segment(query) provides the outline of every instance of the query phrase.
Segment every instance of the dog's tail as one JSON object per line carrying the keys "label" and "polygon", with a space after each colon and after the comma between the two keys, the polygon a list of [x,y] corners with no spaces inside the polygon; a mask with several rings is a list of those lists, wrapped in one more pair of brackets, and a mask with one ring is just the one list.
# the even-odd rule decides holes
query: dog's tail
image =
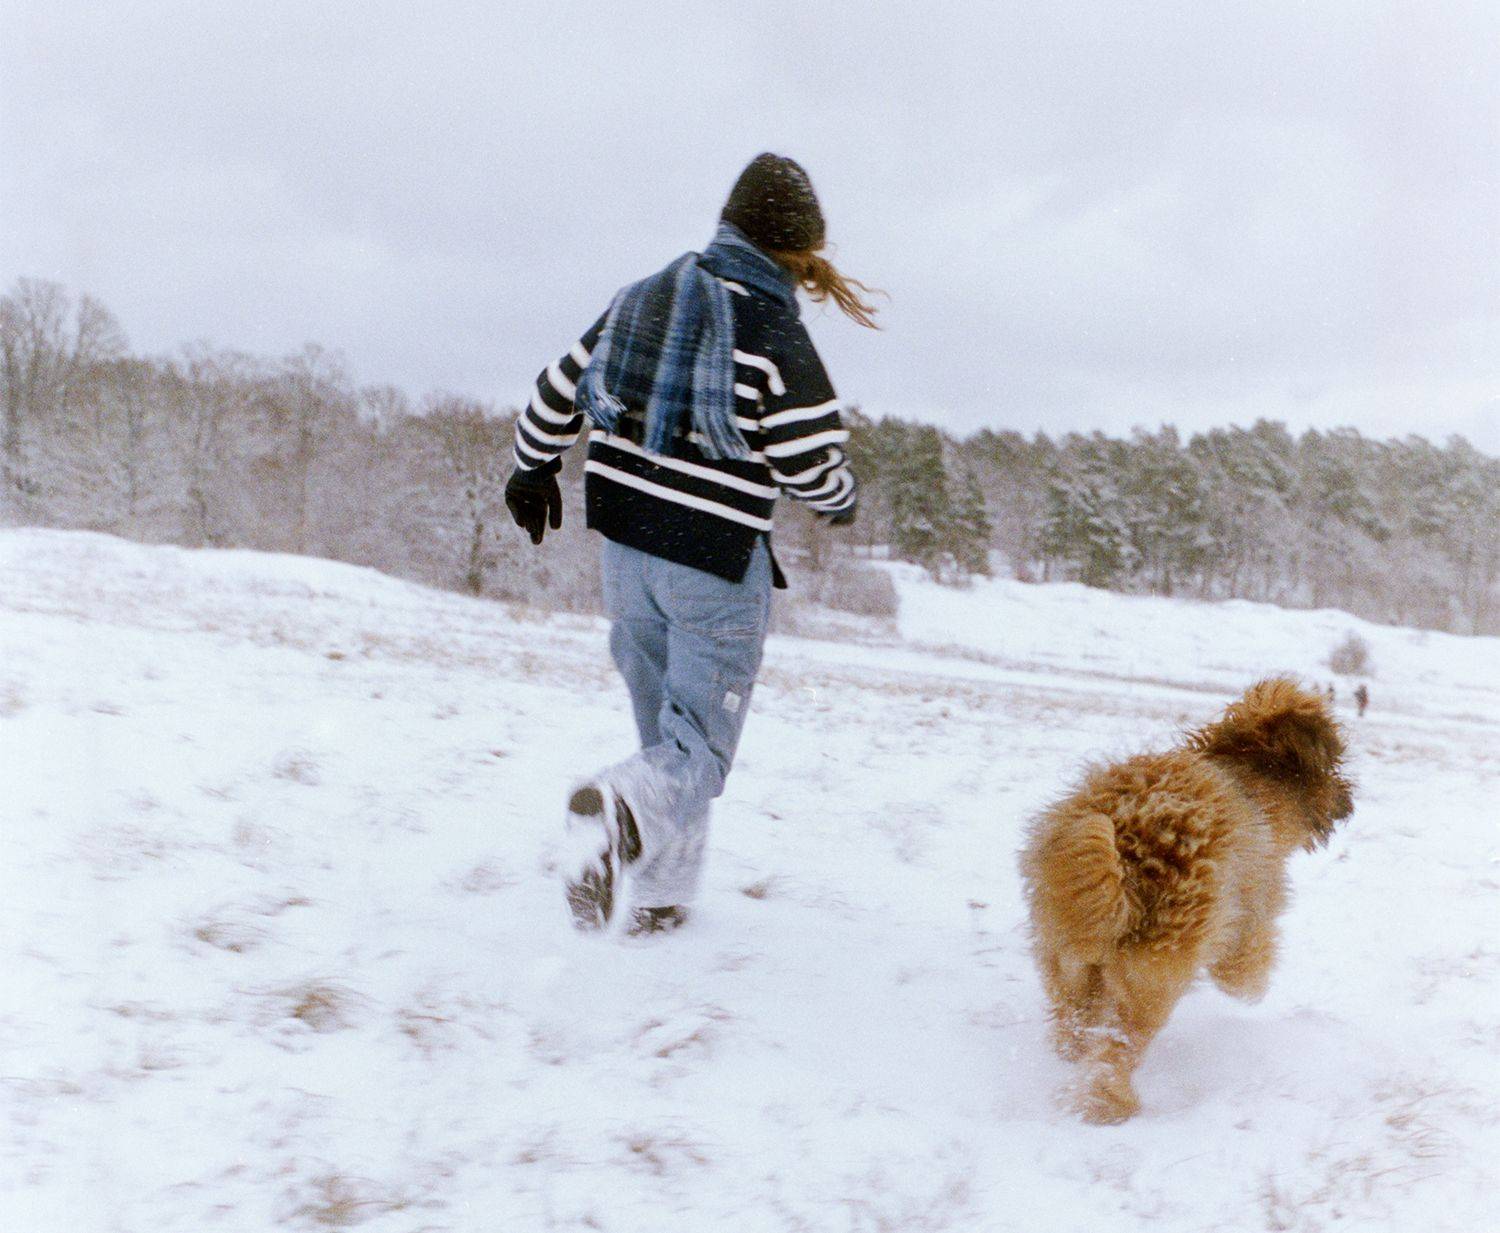
{"label": "dog's tail", "polygon": [[1125,888],[1123,866],[1115,845],[1114,825],[1108,816],[1097,812],[1074,814],[1061,811],[1043,815],[1022,858],[1022,872],[1026,882],[1035,926],[1078,963],[1100,963],[1130,929],[1133,913]]}

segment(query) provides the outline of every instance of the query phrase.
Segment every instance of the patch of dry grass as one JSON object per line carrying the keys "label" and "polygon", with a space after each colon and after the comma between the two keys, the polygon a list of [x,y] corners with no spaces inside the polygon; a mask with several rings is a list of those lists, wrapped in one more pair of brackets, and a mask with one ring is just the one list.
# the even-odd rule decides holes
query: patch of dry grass
{"label": "patch of dry grass", "polygon": [[236,954],[243,954],[258,948],[264,941],[267,935],[265,930],[231,918],[202,920],[191,928],[191,933],[194,938],[218,950]]}
{"label": "patch of dry grass", "polygon": [[652,1177],[661,1178],[681,1169],[685,1165],[700,1168],[708,1167],[710,1160],[700,1146],[678,1131],[656,1131],[640,1129],[621,1133],[616,1140],[624,1150],[619,1160],[627,1170],[644,1173]]}
{"label": "patch of dry grass", "polygon": [[16,715],[28,705],[23,689],[18,682],[8,681],[0,684],[0,718],[6,718]]}
{"label": "patch of dry grass", "polygon": [[332,981],[313,979],[272,991],[268,996],[275,1019],[297,1021],[316,1033],[325,1034],[354,1027],[357,1010],[362,1000],[358,994]]}
{"label": "patch of dry grass", "polygon": [[308,751],[300,749],[290,749],[279,754],[273,763],[272,774],[276,777],[307,786],[317,786],[321,781],[321,773],[315,759]]}
{"label": "patch of dry grass", "polygon": [[320,1229],[352,1228],[380,1216],[409,1210],[414,1205],[411,1198],[369,1179],[348,1176],[337,1172],[328,1172],[312,1178],[292,1196],[289,1217],[309,1227]]}

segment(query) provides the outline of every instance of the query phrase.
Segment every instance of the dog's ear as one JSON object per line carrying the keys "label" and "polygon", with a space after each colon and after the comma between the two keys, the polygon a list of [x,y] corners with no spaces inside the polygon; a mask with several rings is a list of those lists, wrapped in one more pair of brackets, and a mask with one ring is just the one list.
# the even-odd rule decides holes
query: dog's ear
{"label": "dog's ear", "polygon": [[1223,718],[1191,734],[1188,746],[1204,754],[1243,761],[1261,773],[1281,780],[1301,782],[1335,776],[1344,750],[1342,736],[1323,699],[1286,678],[1273,678],[1257,683],[1228,708]]}

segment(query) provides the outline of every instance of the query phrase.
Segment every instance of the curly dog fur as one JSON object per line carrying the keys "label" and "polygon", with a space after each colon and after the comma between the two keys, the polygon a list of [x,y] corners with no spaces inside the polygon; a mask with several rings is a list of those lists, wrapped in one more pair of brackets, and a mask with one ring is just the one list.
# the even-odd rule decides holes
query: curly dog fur
{"label": "curly dog fur", "polygon": [[1344,742],[1323,698],[1288,679],[1274,678],[1253,685],[1218,721],[1188,734],[1178,748],[1092,769],[1078,790],[1051,806],[1033,822],[1021,859],[1037,962],[1052,1014],[1054,1043],[1062,1057],[1087,1064],[1076,1105],[1086,1121],[1123,1122],[1140,1108],[1131,1077],[1144,1051],[1198,971],[1205,968],[1222,991],[1254,1001],[1267,987],[1277,948],[1276,919],[1288,901],[1284,862],[1293,851],[1317,849],[1352,810],[1351,785],[1340,771]]}

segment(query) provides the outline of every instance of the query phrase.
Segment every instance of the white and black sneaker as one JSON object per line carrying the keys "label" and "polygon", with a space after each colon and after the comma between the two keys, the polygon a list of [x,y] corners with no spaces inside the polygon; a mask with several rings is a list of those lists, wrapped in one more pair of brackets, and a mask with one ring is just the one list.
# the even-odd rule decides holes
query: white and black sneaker
{"label": "white and black sneaker", "polygon": [[570,851],[564,869],[567,901],[576,928],[586,931],[600,931],[609,924],[614,910],[618,878],[622,869],[640,857],[641,843],[632,810],[605,782],[588,782],[574,790],[569,800],[566,825]]}
{"label": "white and black sneaker", "polygon": [[688,914],[686,908],[678,905],[655,907],[639,907],[632,910],[629,925],[626,931],[628,937],[636,938],[676,931],[686,923]]}

